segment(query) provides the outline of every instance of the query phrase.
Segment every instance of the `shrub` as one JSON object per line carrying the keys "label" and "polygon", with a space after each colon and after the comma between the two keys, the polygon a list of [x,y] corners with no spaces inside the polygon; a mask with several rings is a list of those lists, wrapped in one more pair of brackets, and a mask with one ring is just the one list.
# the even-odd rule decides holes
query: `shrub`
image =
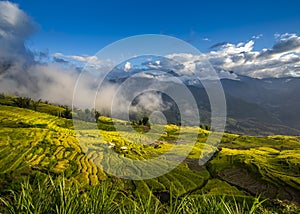
{"label": "shrub", "polygon": [[14,99],[13,100],[14,104],[19,107],[22,108],[29,108],[30,106],[31,98],[23,97],[18,97]]}

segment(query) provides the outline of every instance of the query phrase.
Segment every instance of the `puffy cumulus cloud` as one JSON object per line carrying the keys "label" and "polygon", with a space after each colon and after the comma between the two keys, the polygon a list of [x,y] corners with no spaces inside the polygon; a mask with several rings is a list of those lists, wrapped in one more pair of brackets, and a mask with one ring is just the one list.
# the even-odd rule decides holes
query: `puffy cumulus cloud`
{"label": "puffy cumulus cloud", "polygon": [[300,64],[300,37],[295,34],[284,34],[280,35],[276,35],[279,40],[274,44],[272,48],[255,51],[254,48],[255,42],[251,40],[245,43],[231,44],[226,42],[218,43],[210,48],[218,48],[216,50],[197,56],[186,54],[178,54],[167,56],[181,63],[181,67],[177,65],[173,67],[174,71],[183,75],[191,75],[197,71],[200,78],[205,78],[209,79],[209,73],[200,67],[203,59],[208,60],[217,72],[220,78],[224,78],[237,79],[237,75],[243,75],[258,78],[274,78],[294,76],[296,70],[292,69],[299,66],[295,66]]}
{"label": "puffy cumulus cloud", "polygon": [[0,63],[0,74],[4,72],[11,67],[21,67],[33,61],[33,54],[27,51],[24,45],[25,40],[36,30],[36,25],[29,16],[26,15],[23,11],[19,9],[17,5],[6,1],[0,1]]}
{"label": "puffy cumulus cloud", "polygon": [[124,66],[124,71],[126,71],[126,72],[130,70],[132,67],[131,63],[130,62],[126,62]]}
{"label": "puffy cumulus cloud", "polygon": [[248,41],[250,42],[244,43],[242,42],[235,45],[233,44],[228,43],[222,46],[221,51],[229,55],[232,54],[236,54],[246,52],[251,52],[253,50],[254,42],[253,40]]}
{"label": "puffy cumulus cloud", "polygon": [[300,37],[299,37],[295,34],[284,34],[280,36],[280,39],[271,49],[265,50],[260,54],[260,57],[272,57],[272,55],[279,54],[285,54],[288,52],[300,52]]}
{"label": "puffy cumulus cloud", "polygon": [[3,45],[3,40],[10,41],[10,44],[7,45],[8,48],[13,43],[16,45],[22,45],[25,39],[35,31],[36,27],[36,25],[29,16],[26,15],[23,11],[19,9],[17,5],[9,2],[7,1],[1,1],[0,4],[0,34]]}
{"label": "puffy cumulus cloud", "polygon": [[[277,41],[270,49],[254,50],[255,40],[263,36],[262,34],[258,35],[252,37],[252,40],[235,44],[224,42],[218,43],[210,47],[211,51],[207,53],[199,55],[195,55],[184,53],[178,53],[166,56],[165,58],[152,60],[146,62],[141,65],[142,70],[144,65],[149,69],[164,70],[175,75],[177,77],[181,77],[185,80],[200,78],[201,80],[206,79],[214,79],[216,76],[212,76],[211,69],[207,62],[209,61],[218,74],[219,78],[238,79],[238,75],[243,75],[258,78],[268,78],[272,77],[277,78],[281,77],[294,76],[295,72],[293,69],[296,65],[300,64],[300,38],[295,34],[275,34]],[[67,58],[77,60],[82,62],[91,61],[100,69],[108,63],[89,56],[83,57],[56,55]],[[133,70],[135,71],[140,67],[131,62],[125,62],[120,70],[127,72]]]}
{"label": "puffy cumulus cloud", "polygon": [[34,54],[26,49],[24,44],[26,40],[35,30],[36,25],[31,18],[27,16],[24,12],[19,9],[17,5],[6,1],[0,1],[0,69],[0,86],[2,91],[10,91],[17,87],[27,91],[26,86],[29,85],[30,79],[28,79],[28,70],[34,62]]}
{"label": "puffy cumulus cloud", "polygon": [[294,34],[286,34],[281,36],[279,40],[272,48],[268,49],[264,49],[261,51],[253,51],[254,42],[253,41],[243,44],[234,45],[232,44],[223,46],[219,51],[209,53],[207,56],[217,70],[223,70],[233,71],[238,74],[259,78],[280,77],[291,76],[290,70],[287,68],[294,64],[300,63],[300,37]]}
{"label": "puffy cumulus cloud", "polygon": [[[172,54],[165,57],[169,60],[164,60],[161,64],[166,64],[164,61],[168,61],[169,63],[169,67],[176,75],[180,77],[187,82],[196,82],[193,80],[215,80],[221,78],[223,78],[236,79],[237,75],[231,72],[224,71],[221,69],[219,70],[223,72],[219,72],[216,74],[208,59],[207,54],[195,55],[184,53],[180,54]],[[216,60],[215,63],[218,63],[218,60]]]}

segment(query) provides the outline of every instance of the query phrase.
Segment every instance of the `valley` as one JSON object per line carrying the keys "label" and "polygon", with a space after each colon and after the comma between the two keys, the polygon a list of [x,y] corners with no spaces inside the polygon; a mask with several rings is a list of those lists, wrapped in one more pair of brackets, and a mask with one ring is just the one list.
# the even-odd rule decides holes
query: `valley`
{"label": "valley", "polygon": [[[128,132],[128,122],[100,116],[97,123],[99,129],[92,129],[92,122],[78,121],[84,129],[75,131],[72,124],[72,120],[56,116],[65,109],[61,107],[44,103],[40,103],[36,110],[17,107],[9,100],[13,98],[3,96],[0,102],[0,181],[1,197],[6,196],[8,189],[18,189],[20,184],[27,178],[41,180],[49,175],[56,179],[64,174],[65,179],[76,183],[83,188],[99,185],[105,181],[113,182],[120,187],[125,195],[146,198],[151,193],[163,203],[168,202],[171,194],[175,197],[182,197],[187,196],[196,198],[205,195],[218,196],[222,195],[233,196],[237,198],[252,198],[258,196],[269,199],[270,203],[275,200],[287,201],[289,203],[300,204],[300,136],[266,136],[258,137],[224,133],[221,143],[216,146],[206,144],[209,131],[196,127],[188,127],[169,124],[165,126],[152,124],[150,129],[164,130],[162,136],[155,136],[157,141],[150,143],[142,143],[152,139],[143,133],[143,126],[136,126],[136,132]],[[175,145],[178,137],[179,129],[185,137],[197,132],[198,137],[192,150],[182,163],[168,173],[153,179],[139,180],[123,179],[107,174],[108,167],[119,167],[113,164],[123,161],[125,157],[132,160],[148,160],[159,156],[165,153]],[[215,153],[206,164],[199,165],[199,159],[202,154]],[[140,171],[139,167],[132,164],[128,167],[116,169],[121,173],[127,170]],[[83,145],[78,142],[79,138],[88,138],[88,144]],[[118,124],[124,130],[115,131],[114,124]],[[184,153],[185,147],[180,145],[182,149],[177,155]],[[119,155],[108,156],[112,150]],[[108,147],[108,142],[112,143],[113,147]],[[96,137],[100,134],[101,138]]]}

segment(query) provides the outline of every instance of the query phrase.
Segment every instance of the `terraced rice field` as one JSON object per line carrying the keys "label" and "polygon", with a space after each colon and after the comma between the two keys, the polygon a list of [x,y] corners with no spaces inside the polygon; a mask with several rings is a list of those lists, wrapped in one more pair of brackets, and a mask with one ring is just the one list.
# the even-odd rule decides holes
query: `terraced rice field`
{"label": "terraced rice field", "polygon": [[[168,125],[164,127],[157,125],[152,127],[153,132],[144,134],[128,131],[127,122],[101,117],[98,126],[100,130],[90,129],[91,124],[81,121],[83,129],[75,131],[71,128],[72,121],[45,113],[10,106],[0,105],[0,176],[8,175],[12,172],[28,167],[41,173],[57,175],[63,173],[69,179],[76,180],[82,185],[94,185],[105,179],[118,179],[104,172],[113,168],[121,174],[129,170],[137,173],[142,173],[138,166],[131,164],[130,160],[149,160],[165,153],[176,145],[179,156],[185,153],[186,145],[177,142],[179,130],[186,139],[194,134],[198,134],[194,147],[184,161],[169,173],[156,178],[139,181],[134,181],[123,179],[124,185],[124,191],[131,191],[137,195],[147,195],[151,191],[158,196],[171,191],[176,195],[181,196],[187,194],[195,195],[200,194],[231,194],[245,196],[263,194],[268,197],[286,199],[300,203],[300,138],[284,136],[254,137],[225,134],[219,147],[205,144],[209,132],[195,127],[178,127],[174,125]],[[209,153],[217,151],[210,161],[201,167],[198,160],[203,152]],[[131,167],[117,166],[116,163],[121,163],[125,158]],[[116,131],[113,126],[113,122],[118,122],[122,129]],[[107,142],[115,144],[114,148],[108,148]],[[120,148],[126,146],[126,151]],[[150,167],[156,168],[155,164]]]}
{"label": "terraced rice field", "polygon": [[[74,131],[70,129],[61,127],[65,119],[59,118],[46,114],[40,113],[25,109],[20,109],[15,107],[1,106],[0,113],[1,122],[0,123],[1,128],[0,133],[0,157],[1,161],[0,168],[0,173],[7,173],[15,170],[22,166],[26,163],[35,170],[47,171],[55,173],[60,173],[64,172],[69,177],[77,177],[82,183],[89,184],[96,184],[100,180],[105,178],[105,174],[94,165],[82,151],[75,136]],[[94,160],[98,157],[94,155]]]}

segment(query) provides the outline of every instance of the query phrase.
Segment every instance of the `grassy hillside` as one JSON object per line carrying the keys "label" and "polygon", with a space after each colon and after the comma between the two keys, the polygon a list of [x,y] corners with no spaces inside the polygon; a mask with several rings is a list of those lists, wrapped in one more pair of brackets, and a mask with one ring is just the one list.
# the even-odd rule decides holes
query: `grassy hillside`
{"label": "grassy hillside", "polygon": [[[96,188],[104,182],[112,182],[120,192],[126,196],[129,201],[139,198],[147,201],[150,195],[162,203],[168,203],[174,198],[181,199],[187,197],[197,199],[203,195],[216,197],[233,196],[239,201],[244,199],[248,200],[259,195],[263,198],[269,198],[268,203],[274,204],[277,200],[286,201],[275,209],[287,209],[291,203],[300,204],[300,137],[278,136],[259,137],[243,136],[232,134],[224,134],[221,144],[217,147],[211,146],[205,147],[206,140],[209,132],[196,127],[180,127],[173,125],[161,126],[156,124],[150,128],[163,130],[164,134],[155,137],[160,139],[152,144],[140,144],[150,140],[146,135],[142,135],[137,132],[128,132],[128,122],[107,118],[103,116],[99,117],[98,124],[99,129],[95,129],[90,122],[79,121],[83,130],[77,130],[77,137],[72,125],[72,120],[59,117],[66,108],[42,103],[35,108],[21,108],[17,107],[12,97],[1,97],[0,103],[0,196],[11,198],[8,191],[12,189],[17,192],[24,187],[24,181],[29,181],[28,185],[35,185],[50,176],[55,180],[63,175],[67,183],[75,183],[78,188],[89,190],[92,185]],[[126,180],[111,176],[105,172],[101,166],[110,166],[113,160],[103,154],[111,149],[118,153],[120,157],[125,157],[138,160],[148,160],[166,152],[176,143],[179,128],[185,137],[198,133],[197,142],[187,158],[180,165],[170,172],[157,178],[139,181]],[[217,151],[209,162],[202,166],[197,163],[202,152]],[[88,138],[89,142],[85,145],[80,145],[77,139]],[[116,131],[113,122],[123,125],[123,130]],[[136,125],[135,129],[140,132],[145,131],[146,127]],[[107,141],[115,144],[115,148],[107,148]],[[122,151],[121,146],[126,146],[128,150]],[[104,138],[99,139],[97,134],[101,134]],[[182,151],[186,149],[183,144]]]}

